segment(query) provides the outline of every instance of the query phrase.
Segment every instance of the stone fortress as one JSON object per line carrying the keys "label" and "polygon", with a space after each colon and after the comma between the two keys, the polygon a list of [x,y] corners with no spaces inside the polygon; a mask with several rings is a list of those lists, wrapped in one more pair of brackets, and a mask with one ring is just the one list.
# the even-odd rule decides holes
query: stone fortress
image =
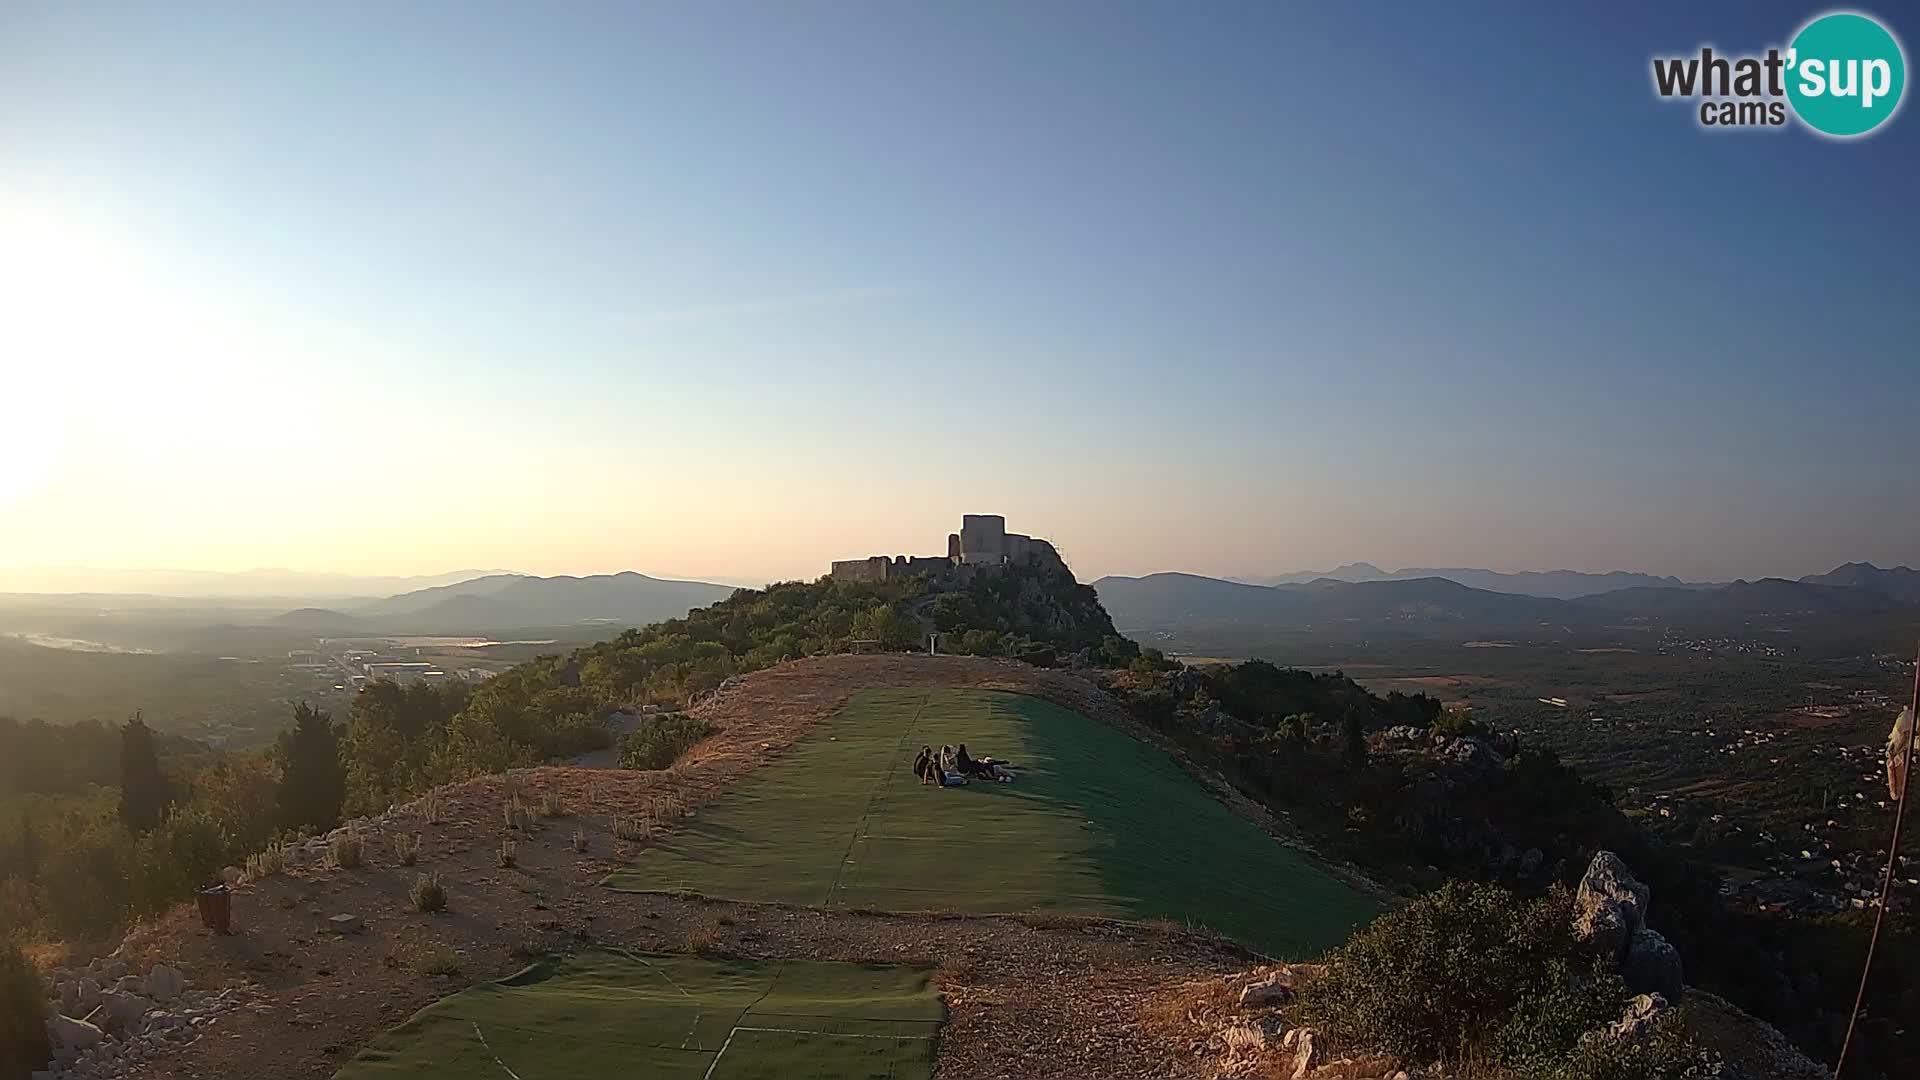
{"label": "stone fortress", "polygon": [[1003,515],[963,515],[961,531],[948,536],[946,557],[877,555],[861,559],[833,561],[830,575],[836,581],[879,582],[910,576],[954,576],[966,578],[1014,564],[1049,565],[1064,570],[1064,562],[1048,540],[1007,532]]}

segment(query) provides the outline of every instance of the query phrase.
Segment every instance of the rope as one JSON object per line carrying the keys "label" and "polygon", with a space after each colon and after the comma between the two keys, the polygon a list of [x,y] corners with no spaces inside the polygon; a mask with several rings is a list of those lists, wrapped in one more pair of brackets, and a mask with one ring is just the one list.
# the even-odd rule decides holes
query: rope
{"label": "rope", "polygon": [[1916,730],[1910,732],[1907,744],[1903,783],[1896,807],[1885,875],[1855,1002],[1834,1072],[1835,1080],[1842,1076],[1853,1042],[1857,1023],[1864,1009],[1872,964],[1890,901],[1897,863],[1902,826],[1909,795],[1914,784],[1915,743],[1920,743],[1920,655],[1916,655],[1915,678],[1911,708],[1915,715]]}

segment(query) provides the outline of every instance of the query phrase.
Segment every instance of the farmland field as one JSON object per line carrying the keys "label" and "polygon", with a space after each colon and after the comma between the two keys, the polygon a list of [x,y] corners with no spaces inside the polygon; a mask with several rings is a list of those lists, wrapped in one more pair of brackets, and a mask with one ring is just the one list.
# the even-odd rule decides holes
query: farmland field
{"label": "farmland field", "polygon": [[[995,690],[872,690],[857,695],[780,760],[765,767],[607,881],[615,890],[686,891],[730,899],[907,911],[938,909],[974,913],[1053,911],[1139,919],[1161,918],[1204,925],[1274,955],[1309,956],[1337,944],[1377,910],[1372,902],[1217,802],[1159,750],[1060,706]],[[920,746],[961,742],[975,754],[1013,760],[1019,780],[945,789],[918,785],[909,767]]]}

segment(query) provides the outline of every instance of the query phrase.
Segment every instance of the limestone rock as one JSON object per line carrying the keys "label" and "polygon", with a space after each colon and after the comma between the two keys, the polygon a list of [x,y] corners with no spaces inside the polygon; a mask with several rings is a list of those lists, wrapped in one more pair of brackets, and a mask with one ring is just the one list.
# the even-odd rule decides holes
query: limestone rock
{"label": "limestone rock", "polygon": [[99,1044],[105,1036],[100,1028],[89,1022],[64,1016],[56,1016],[46,1020],[46,1027],[50,1041],[55,1048],[71,1051],[83,1050]]}
{"label": "limestone rock", "polygon": [[1667,1007],[1667,999],[1660,993],[1639,994],[1628,1001],[1619,1020],[1605,1028],[1608,1038],[1618,1041],[1633,1041],[1646,1037],[1654,1024]]}
{"label": "limestone rock", "polygon": [[1294,1080],[1301,1080],[1309,1075],[1318,1062],[1318,1053],[1312,1029],[1295,1029],[1300,1033],[1294,1042],[1295,1052],[1294,1067],[1291,1075]]}
{"label": "limestone rock", "polygon": [[1253,982],[1244,987],[1239,997],[1239,1005],[1244,1008],[1251,1008],[1285,1004],[1293,999],[1293,988],[1276,975],[1261,981]]}
{"label": "limestone rock", "polygon": [[1676,948],[1657,932],[1642,928],[1634,932],[1629,942],[1626,954],[1621,963],[1621,974],[1630,987],[1643,992],[1662,994],[1669,1000],[1678,1000],[1684,989],[1681,958]]}
{"label": "limestone rock", "polygon": [[145,993],[156,1002],[166,1003],[178,998],[187,985],[184,975],[177,969],[165,964],[157,964],[148,973],[145,983]]}
{"label": "limestone rock", "polygon": [[137,1029],[151,1004],[146,999],[136,994],[119,992],[106,995],[102,1008],[108,1021],[107,1027],[117,1031],[127,1031]]}
{"label": "limestone rock", "polygon": [[1644,928],[1646,911],[1650,902],[1650,891],[1614,853],[1602,850],[1594,855],[1575,892],[1574,930],[1578,939],[1591,942],[1608,956],[1621,957],[1636,933]]}

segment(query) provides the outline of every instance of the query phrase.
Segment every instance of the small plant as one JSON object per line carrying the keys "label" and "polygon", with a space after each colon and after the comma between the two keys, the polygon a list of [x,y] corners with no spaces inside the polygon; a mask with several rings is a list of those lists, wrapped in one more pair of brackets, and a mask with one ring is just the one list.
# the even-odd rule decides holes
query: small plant
{"label": "small plant", "polygon": [[330,852],[335,865],[342,869],[349,870],[359,867],[363,861],[363,843],[356,829],[350,826],[344,831],[334,836],[330,844]]}
{"label": "small plant", "polygon": [[418,860],[421,844],[420,834],[402,834],[395,837],[393,842],[395,858],[399,865],[409,867],[414,866]]}
{"label": "small plant", "polygon": [[516,831],[531,831],[533,815],[531,809],[521,795],[517,791],[509,794],[503,806],[504,823],[508,829]]}
{"label": "small plant", "polygon": [[436,948],[420,955],[413,960],[413,967],[416,973],[422,976],[457,976],[461,970],[460,962],[458,956],[449,950]]}
{"label": "small plant", "polygon": [[424,796],[420,802],[420,812],[425,823],[429,825],[440,825],[442,818],[442,805],[440,795],[436,790]]}
{"label": "small plant", "polygon": [[720,951],[721,937],[719,924],[714,920],[708,920],[697,924],[689,930],[685,946],[689,952],[702,955],[709,955]]}
{"label": "small plant", "polygon": [[409,890],[410,905],[415,912],[428,913],[444,910],[446,903],[446,893],[441,879],[438,873],[428,873],[417,876]]}
{"label": "small plant", "polygon": [[650,819],[637,816],[615,817],[613,824],[613,832],[617,839],[630,842],[644,842],[652,839],[653,831]]}
{"label": "small plant", "polygon": [[578,853],[585,853],[588,849],[588,837],[585,829],[576,827],[573,831],[572,838],[573,849]]}
{"label": "small plant", "polygon": [[563,818],[571,816],[571,812],[567,806],[561,793],[555,789],[549,789],[543,792],[537,805],[539,816],[543,818]]}
{"label": "small plant", "polygon": [[512,838],[504,838],[501,843],[497,853],[497,864],[502,868],[510,868],[515,867],[517,855],[517,844]]}
{"label": "small plant", "polygon": [[249,882],[255,882],[284,873],[288,860],[287,845],[279,842],[271,842],[261,851],[247,856],[244,872],[245,879]]}

